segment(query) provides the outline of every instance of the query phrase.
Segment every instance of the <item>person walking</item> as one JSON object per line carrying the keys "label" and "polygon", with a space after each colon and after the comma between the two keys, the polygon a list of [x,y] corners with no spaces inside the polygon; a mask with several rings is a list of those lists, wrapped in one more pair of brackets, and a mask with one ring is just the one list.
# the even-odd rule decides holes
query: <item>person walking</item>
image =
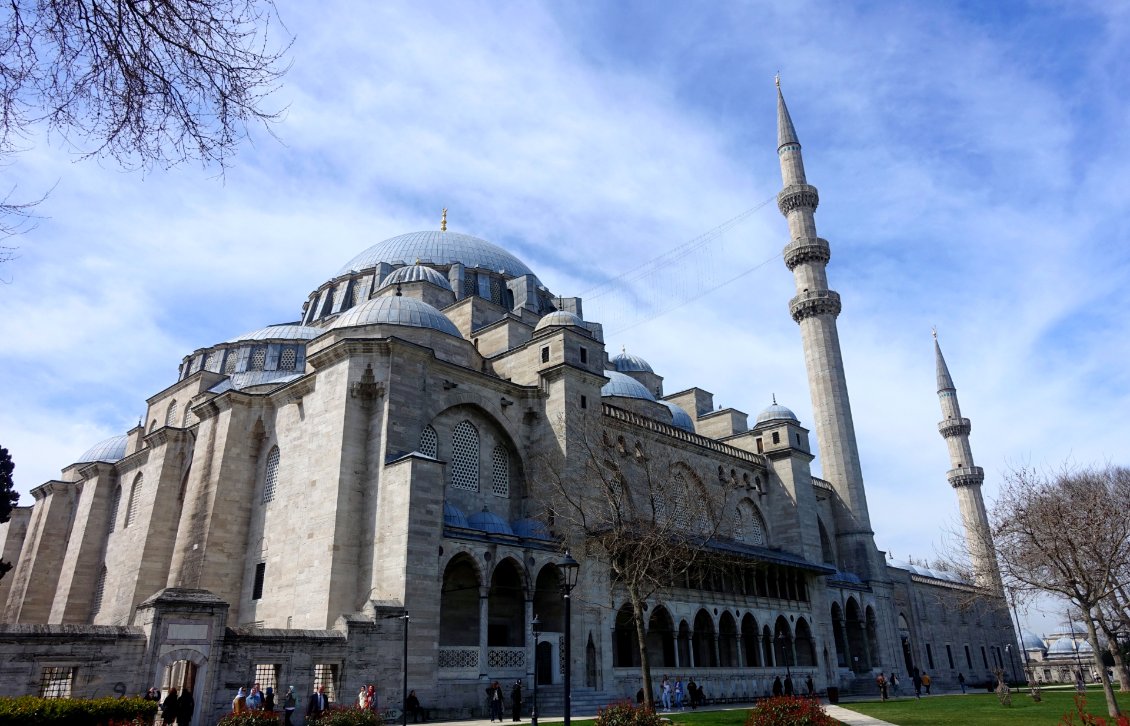
{"label": "person walking", "polygon": [[700,697],[698,687],[692,676],[688,682],[687,689],[689,702],[692,710],[697,710],[699,699]]}
{"label": "person walking", "polygon": [[254,683],[249,694],[247,696],[247,705],[250,710],[261,710],[263,706],[263,695],[259,683]]}
{"label": "person walking", "polygon": [[931,677],[926,673],[922,673],[922,684],[926,691],[926,695],[930,695],[931,681]]}
{"label": "person walking", "polygon": [[785,678],[783,683],[784,691],[784,695],[791,696],[795,695],[794,687],[791,675],[787,674]]}
{"label": "person walking", "polygon": [[285,726],[293,726],[293,714],[296,707],[297,700],[295,695],[293,686],[289,686],[282,702],[284,713],[284,722]]}
{"label": "person walking", "polygon": [[267,686],[263,700],[263,710],[274,713],[275,709],[275,695],[273,687]]}
{"label": "person walking", "polygon": [[684,704],[683,705],[684,697],[684,690],[681,678],[676,677],[674,688],[674,705],[677,710],[683,710]]}
{"label": "person walking", "polygon": [[959,672],[958,679],[957,679],[962,692],[964,695],[966,692],[966,682],[963,673]]}
{"label": "person walking", "polygon": [[899,693],[899,680],[896,673],[892,671],[888,680],[893,693],[896,697]]}
{"label": "person walking", "polygon": [[169,726],[176,723],[178,708],[178,690],[173,686],[169,691],[164,701],[161,705],[162,719],[164,725]]}
{"label": "person walking", "polygon": [[916,698],[921,698],[922,682],[920,675],[916,670],[912,675],[912,682],[915,693]]}
{"label": "person walking", "polygon": [[312,693],[307,706],[306,713],[307,721],[314,717],[318,717],[325,711],[329,704],[328,698],[325,694],[325,685],[318,685],[314,693]]}
{"label": "person walking", "polygon": [[503,718],[503,694],[502,689],[498,681],[494,681],[486,690],[488,700],[488,704],[491,722],[497,721],[501,723]]}
{"label": "person walking", "polygon": [[772,687],[772,693],[774,697],[779,697],[783,695],[783,685],[779,675],[775,677]]}
{"label": "person walking", "polygon": [[522,684],[520,679],[517,680],[512,688],[511,697],[512,721],[517,722],[521,720],[522,698]]}
{"label": "person walking", "polygon": [[195,707],[193,694],[190,688],[186,686],[182,690],[178,699],[177,712],[177,722],[178,726],[190,726],[194,712]]}
{"label": "person walking", "polygon": [[239,714],[247,711],[246,695],[246,691],[244,687],[240,687],[237,692],[237,693],[232,702],[232,714]]}
{"label": "person walking", "polygon": [[806,678],[806,682],[805,682],[807,694],[809,697],[813,696],[815,688],[814,687],[814,682],[810,673]]}
{"label": "person walking", "polygon": [[882,701],[886,701],[888,698],[888,685],[887,680],[883,673],[881,673],[877,676],[876,681]]}
{"label": "person walking", "polygon": [[660,688],[661,694],[661,702],[665,711],[670,711],[672,707],[671,689],[671,684],[667,676],[665,674],[662,679]]}

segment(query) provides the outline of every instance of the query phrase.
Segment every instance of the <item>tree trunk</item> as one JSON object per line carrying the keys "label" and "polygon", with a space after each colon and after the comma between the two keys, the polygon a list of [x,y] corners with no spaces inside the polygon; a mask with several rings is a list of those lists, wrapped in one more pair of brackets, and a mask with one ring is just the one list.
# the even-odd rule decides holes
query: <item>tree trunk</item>
{"label": "tree trunk", "polygon": [[1101,653],[1095,626],[1093,608],[1087,607],[1083,611],[1088,632],[1088,638],[1093,650],[1093,655],[1098,660],[1100,677],[1107,706],[1109,716],[1114,717],[1119,715],[1120,711],[1107,674],[1106,668],[1101,661]]}
{"label": "tree trunk", "polygon": [[647,649],[643,604],[637,589],[633,586],[628,586],[628,593],[633,610],[640,658],[640,668],[644,694],[644,704],[648,709],[655,710],[654,695],[651,676],[649,655]]}
{"label": "tree trunk", "polygon": [[[1114,670],[1118,678],[1120,686],[1120,691],[1125,692],[1130,690],[1130,672],[1128,672],[1127,665],[1122,653],[1120,645],[1115,634],[1104,617],[1098,621],[1101,629],[1107,638],[1110,651],[1115,664]],[[1100,607],[1100,614],[1103,612]]]}

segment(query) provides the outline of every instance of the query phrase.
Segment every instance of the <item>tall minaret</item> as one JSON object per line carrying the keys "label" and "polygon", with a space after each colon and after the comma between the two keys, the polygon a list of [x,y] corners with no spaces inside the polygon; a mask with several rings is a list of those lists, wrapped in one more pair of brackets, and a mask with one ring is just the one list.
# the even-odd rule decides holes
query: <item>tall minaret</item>
{"label": "tall minaret", "polygon": [[837,548],[841,566],[868,580],[882,575],[884,563],[874,544],[836,323],[841,307],[840,295],[829,289],[825,268],[830,258],[828,241],[817,236],[814,215],[819,200],[816,188],[807,184],[799,142],[782,94],[778,77],[778,150],[784,187],[777,197],[779,209],[787,219],[791,240],[782,251],[785,263],[794,276],[798,293],[790,302],[790,314],[800,326],[823,474],[838,494],[841,506],[836,511]]}
{"label": "tall minaret", "polygon": [[962,417],[955,387],[934,331],[938,393],[943,419],[938,425],[939,431],[947,443],[952,468],[947,473],[947,479],[957,493],[959,508],[975,579],[979,585],[1003,592],[989,524],[981,490],[984,477],[983,468],[974,465],[969,439],[971,420]]}

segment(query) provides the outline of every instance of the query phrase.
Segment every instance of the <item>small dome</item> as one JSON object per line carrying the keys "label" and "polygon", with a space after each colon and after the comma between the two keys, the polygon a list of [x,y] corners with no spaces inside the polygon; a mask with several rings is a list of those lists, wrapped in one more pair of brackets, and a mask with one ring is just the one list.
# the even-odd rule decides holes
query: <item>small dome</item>
{"label": "small dome", "polygon": [[1046,647],[1042,638],[1036,634],[1029,631],[1024,631],[1022,634],[1022,647],[1026,650],[1042,650]]}
{"label": "small dome", "polygon": [[647,361],[640,357],[624,351],[611,359],[611,363],[614,369],[620,372],[641,372],[654,373],[653,369]]}
{"label": "small dome", "polygon": [[109,438],[94,445],[83,454],[79,458],[75,463],[106,462],[111,463],[117,462],[125,456],[129,436],[125,434]]}
{"label": "small dome", "polygon": [[450,504],[445,502],[443,510],[444,514],[444,525],[454,527],[465,528],[469,527],[467,519],[463,513],[456,507]]}
{"label": "small dome", "polygon": [[756,418],[756,424],[777,420],[787,420],[799,423],[799,420],[791,410],[784,406],[777,404],[774,400],[774,403],[762,411]]}
{"label": "small dome", "polygon": [[372,268],[383,262],[393,265],[412,265],[419,262],[426,262],[438,265],[462,264],[466,267],[482,269],[498,272],[509,278],[519,277],[533,274],[527,266],[504,249],[474,236],[452,232],[431,230],[405,234],[379,242],[356,256],[340,269],[337,276]]}
{"label": "small dome", "polygon": [[233,342],[274,339],[289,340],[309,340],[317,337],[326,331],[321,328],[292,324],[281,324],[268,326],[236,337],[227,342]]}
{"label": "small dome", "polygon": [[[1069,635],[1061,637],[1056,640],[1049,646],[1047,651],[1049,655],[1057,654],[1062,655],[1075,653],[1075,643]],[[1078,639],[1078,651],[1080,654],[1093,652],[1090,643],[1080,637]]]}
{"label": "small dome", "polygon": [[571,326],[584,327],[582,319],[576,315],[570,312],[558,310],[545,315],[535,326],[535,332],[544,330],[550,327],[561,326]]}
{"label": "small dome", "polygon": [[462,337],[455,325],[441,311],[418,299],[397,295],[375,298],[345,312],[332,323],[330,329],[336,329],[374,324],[396,325],[434,329],[456,337]]}
{"label": "small dome", "polygon": [[668,401],[660,400],[657,402],[663,405],[671,411],[672,419],[672,425],[683,430],[693,433],[695,432],[694,421],[687,412],[677,405]]}
{"label": "small dome", "polygon": [[533,518],[515,520],[512,524],[512,530],[517,536],[529,539],[552,541],[553,538],[549,531],[548,527],[541,521]]}
{"label": "small dome", "polygon": [[610,380],[601,388],[601,397],[615,397],[634,398],[655,401],[655,397],[651,393],[643,384],[624,374],[616,371],[605,371],[605,375]]}
{"label": "small dome", "polygon": [[385,277],[379,286],[378,290],[398,284],[421,281],[430,283],[446,290],[452,290],[450,283],[444,275],[436,270],[419,264],[415,264],[396,269]]}
{"label": "small dome", "polygon": [[467,523],[469,528],[493,534],[497,534],[514,535],[514,532],[506,521],[497,515],[490,512],[485,507],[482,511],[474,514],[468,518]]}

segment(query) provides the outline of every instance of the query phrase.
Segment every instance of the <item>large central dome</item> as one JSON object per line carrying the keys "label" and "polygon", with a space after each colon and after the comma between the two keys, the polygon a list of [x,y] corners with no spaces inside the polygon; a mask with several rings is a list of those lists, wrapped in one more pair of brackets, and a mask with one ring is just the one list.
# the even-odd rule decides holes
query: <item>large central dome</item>
{"label": "large central dome", "polygon": [[518,277],[534,274],[525,264],[503,249],[485,240],[469,235],[454,232],[433,230],[410,233],[388,239],[374,245],[356,256],[340,269],[338,276],[367,269],[382,263],[398,266],[419,263],[437,265],[461,264],[468,268],[478,268],[502,273],[505,277]]}

